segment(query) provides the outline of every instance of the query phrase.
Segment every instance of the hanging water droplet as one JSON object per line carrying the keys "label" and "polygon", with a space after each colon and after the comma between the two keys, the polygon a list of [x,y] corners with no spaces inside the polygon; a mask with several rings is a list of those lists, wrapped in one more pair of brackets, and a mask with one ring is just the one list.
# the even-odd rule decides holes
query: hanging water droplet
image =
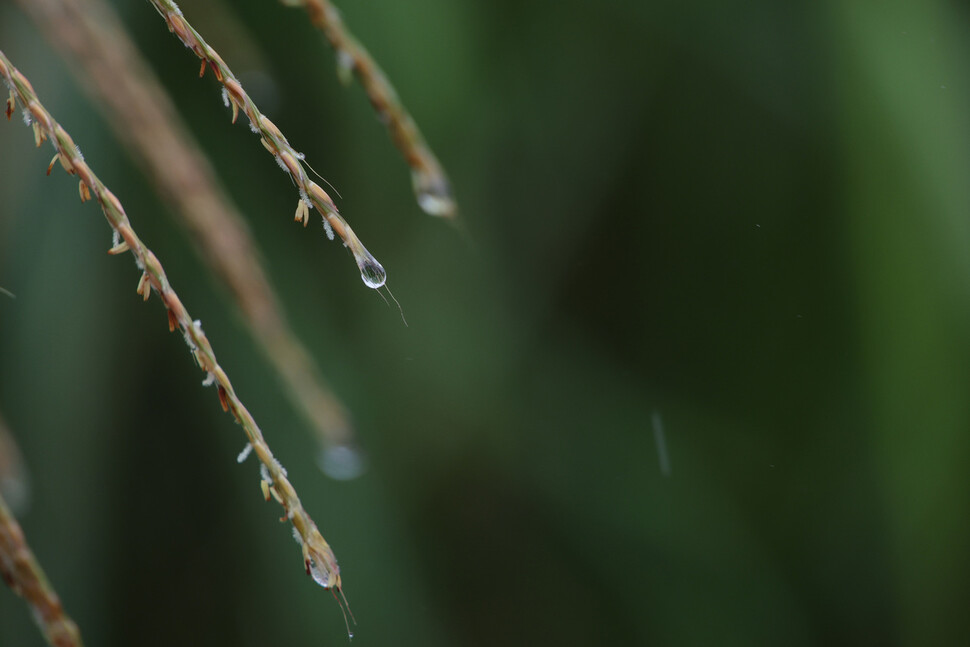
{"label": "hanging water droplet", "polygon": [[321,470],[328,476],[336,480],[349,480],[359,477],[365,470],[365,463],[361,452],[356,448],[344,445],[339,445],[323,449],[318,456],[318,464]]}
{"label": "hanging water droplet", "polygon": [[365,285],[373,289],[379,288],[386,283],[386,272],[381,264],[377,260],[364,246],[348,224],[338,214],[330,213],[331,224],[338,234],[343,240],[345,245],[352,253],[361,273],[361,277]]}
{"label": "hanging water droplet", "polygon": [[381,288],[386,281],[386,272],[380,263],[368,253],[364,250],[366,255],[358,256],[357,260],[361,273],[361,277],[365,285],[373,289]]}
{"label": "hanging water droplet", "polygon": [[435,216],[449,216],[455,211],[455,202],[448,196],[435,195],[431,193],[418,193],[417,200],[419,205],[425,213]]}
{"label": "hanging water droplet", "polygon": [[313,559],[310,559],[309,564],[310,574],[314,581],[325,589],[330,589],[330,581],[326,573],[321,570]]}
{"label": "hanging water droplet", "polygon": [[443,175],[421,170],[412,172],[412,180],[419,205],[427,214],[442,217],[454,217],[457,207],[451,194],[451,190],[447,180]]}

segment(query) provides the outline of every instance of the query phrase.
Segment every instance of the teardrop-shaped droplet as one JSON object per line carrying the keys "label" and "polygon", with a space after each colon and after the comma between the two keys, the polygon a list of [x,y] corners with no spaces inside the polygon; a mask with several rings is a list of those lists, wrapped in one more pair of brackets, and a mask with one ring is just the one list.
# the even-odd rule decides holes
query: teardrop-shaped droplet
{"label": "teardrop-shaped droplet", "polygon": [[429,215],[441,217],[453,217],[457,211],[457,206],[452,195],[449,183],[443,174],[422,170],[412,172],[412,181],[419,206]]}
{"label": "teardrop-shaped droplet", "polygon": [[318,567],[315,561],[312,558],[309,562],[309,566],[310,574],[314,581],[325,589],[330,589],[330,581],[327,574]]}
{"label": "teardrop-shaped droplet", "polygon": [[429,192],[425,192],[417,194],[417,200],[420,207],[426,213],[434,216],[447,217],[454,213],[455,209],[455,202],[448,196],[435,195]]}
{"label": "teardrop-shaped droplet", "polygon": [[357,261],[361,273],[361,277],[365,285],[373,289],[381,288],[386,281],[386,272],[381,264],[372,256],[364,250],[365,254],[358,256]]}

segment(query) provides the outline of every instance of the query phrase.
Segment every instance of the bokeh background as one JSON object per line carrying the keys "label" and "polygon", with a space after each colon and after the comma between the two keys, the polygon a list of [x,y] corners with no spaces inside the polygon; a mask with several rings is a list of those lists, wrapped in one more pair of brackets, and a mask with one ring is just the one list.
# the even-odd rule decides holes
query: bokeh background
{"label": "bokeh background", "polygon": [[[329,48],[300,13],[271,0],[184,0],[181,8],[254,92],[256,100],[341,195],[340,208],[384,265],[409,322],[362,285],[349,255],[315,228],[293,226],[294,189],[244,125],[230,126],[214,78],[197,79],[198,60],[174,39],[147,1],[114,3],[248,219],[291,320],[354,415],[368,470],[354,481],[331,480],[317,467],[317,447],[230,303],[60,58],[10,0],[1,0],[0,47],[27,76],[156,252],[336,553],[358,625],[353,645],[939,645],[965,642],[970,626],[970,68],[970,11],[965,3],[941,1],[541,2],[446,0],[346,0],[339,4],[349,25],[381,63],[451,175],[462,210],[463,232],[421,213],[411,195],[407,170],[357,85],[340,86]],[[154,297],[147,305],[133,292],[139,275],[127,257],[108,257],[110,232],[95,203],[79,205],[76,184],[59,172],[45,178],[49,155],[16,120],[0,126],[0,285],[17,297],[0,296],[0,407],[31,471],[30,501],[19,513],[31,543],[89,645],[343,645],[347,641],[338,606],[308,578],[276,506],[262,503],[255,463],[235,464],[245,437],[221,409]],[[0,646],[42,645],[25,604],[0,588]]]}

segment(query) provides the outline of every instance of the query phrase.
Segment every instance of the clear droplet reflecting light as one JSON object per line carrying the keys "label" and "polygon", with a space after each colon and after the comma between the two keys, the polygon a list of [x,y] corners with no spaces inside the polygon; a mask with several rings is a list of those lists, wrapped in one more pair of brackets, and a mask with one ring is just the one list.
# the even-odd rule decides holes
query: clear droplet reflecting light
{"label": "clear droplet reflecting light", "polygon": [[309,565],[310,573],[315,582],[325,589],[330,589],[329,575],[318,567],[314,560],[310,559]]}
{"label": "clear droplet reflecting light", "polygon": [[449,183],[441,172],[434,173],[424,170],[417,170],[412,173],[412,180],[419,205],[427,214],[440,217],[454,217],[457,208],[450,187]]}
{"label": "clear droplet reflecting light", "polygon": [[361,277],[365,285],[373,289],[381,288],[386,281],[386,272],[381,264],[370,254],[365,252],[367,255],[361,255],[357,257],[357,262],[361,273]]}
{"label": "clear droplet reflecting light", "polygon": [[436,195],[429,192],[423,192],[418,194],[417,198],[419,205],[427,214],[435,216],[450,216],[455,210],[455,205],[453,200],[448,196]]}

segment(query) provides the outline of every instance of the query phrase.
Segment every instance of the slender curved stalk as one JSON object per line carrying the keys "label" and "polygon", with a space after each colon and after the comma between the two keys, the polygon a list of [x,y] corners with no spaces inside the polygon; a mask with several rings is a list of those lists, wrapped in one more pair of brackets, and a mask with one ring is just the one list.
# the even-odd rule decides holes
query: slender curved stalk
{"label": "slender curved stalk", "polygon": [[18,595],[25,599],[32,609],[34,617],[49,644],[55,647],[82,647],[83,643],[77,625],[64,611],[61,602],[27,543],[22,529],[11,513],[4,499],[0,495],[0,575],[6,584]]}
{"label": "slender curved stalk", "polygon": [[277,126],[261,112],[221,57],[186,20],[177,5],[170,0],[150,0],[175,35],[202,60],[201,76],[209,66],[224,89],[223,97],[228,106],[232,106],[234,122],[240,109],[248,117],[252,131],[260,135],[263,146],[274,156],[282,169],[287,172],[299,188],[300,196],[295,219],[306,224],[309,218],[309,208],[314,207],[319,210],[327,227],[338,235],[354,256],[364,282],[370,288],[377,289],[386,283],[386,273],[383,267],[365,247],[338,211],[330,196],[317,184],[308,177],[303,165],[304,156],[293,148]]}
{"label": "slender curved stalk", "polygon": [[284,469],[273,455],[253,417],[239,399],[226,373],[218,363],[213,349],[198,320],[193,320],[171,285],[159,260],[136,234],[119,200],[100,180],[84,160],[78,148],[68,133],[41,104],[28,80],[0,50],[0,73],[11,90],[6,112],[9,119],[18,102],[23,109],[25,121],[32,126],[37,147],[49,139],[57,152],[48,171],[59,161],[67,172],[80,178],[79,191],[82,202],[93,198],[98,201],[114,233],[114,245],[108,253],[120,254],[130,251],[142,273],[137,291],[146,301],[155,290],[167,310],[169,330],[181,329],[186,343],[201,368],[207,374],[205,385],[216,383],[220,404],[224,410],[230,412],[243,428],[251,447],[261,463],[262,487],[267,499],[276,498],[285,511],[281,521],[290,521],[294,529],[294,535],[301,545],[306,573],[325,588],[341,591],[342,583],[336,559],[331,549],[304,508]]}
{"label": "slender curved stalk", "polygon": [[414,120],[401,102],[394,88],[366,49],[358,42],[345,25],[337,8],[328,0],[280,0],[285,5],[305,8],[313,25],[323,33],[337,54],[338,73],[346,83],[352,73],[358,78],[379,118],[386,126],[393,142],[403,155],[412,172],[412,184],[419,205],[427,214],[451,218],[456,216],[457,208],[448,179],[440,163],[424,139]]}
{"label": "slender curved stalk", "polygon": [[170,98],[122,26],[112,8],[103,0],[18,0],[20,5],[72,66],[81,83],[107,115],[107,121],[154,182],[157,194],[169,204],[198,245],[201,257],[229,289],[251,331],[284,384],[286,393],[309,420],[324,447],[351,445],[353,433],[347,411],[322,380],[309,352],[290,328],[258,257],[257,247],[241,215],[217,179],[214,170],[180,118]]}

